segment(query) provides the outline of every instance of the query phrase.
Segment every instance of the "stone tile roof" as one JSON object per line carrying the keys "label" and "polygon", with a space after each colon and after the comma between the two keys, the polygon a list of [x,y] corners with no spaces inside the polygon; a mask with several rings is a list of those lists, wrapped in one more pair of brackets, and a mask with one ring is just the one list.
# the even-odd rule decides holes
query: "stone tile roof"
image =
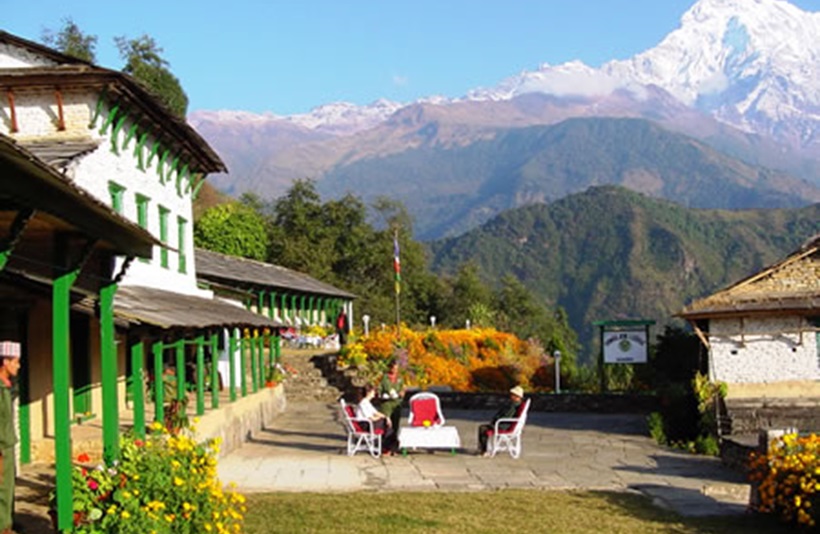
{"label": "stone tile roof", "polygon": [[59,169],[65,168],[74,158],[92,152],[99,146],[99,142],[95,140],[77,140],[73,141],[53,140],[40,140],[31,142],[21,141],[20,145],[49,165]]}
{"label": "stone tile roof", "polygon": [[243,258],[234,257],[202,249],[196,249],[195,254],[196,273],[198,278],[223,283],[230,286],[249,285],[274,289],[282,289],[320,295],[352,299],[355,295],[313,278],[305,274],[280,266]]}
{"label": "stone tile roof", "polygon": [[9,199],[16,204],[32,207],[70,223],[90,236],[100,237],[122,253],[150,257],[153,245],[163,245],[148,232],[117,213],[86,191],[76,185],[34,154],[6,135],[0,134],[0,173],[4,177],[0,182],[0,199]]}
{"label": "stone tile roof", "polygon": [[[143,128],[153,132],[156,136],[172,142],[178,150],[184,153],[196,163],[195,168],[198,172],[227,172],[227,167],[210,145],[182,118],[176,116],[161,102],[137,81],[125,73],[82,63],[0,69],[0,84],[7,88],[45,89],[57,86],[64,89],[73,88],[90,88],[135,110],[139,108],[140,114],[134,113],[133,117],[140,122]],[[0,44],[4,37],[0,32]]]}
{"label": "stone tile roof", "polygon": [[143,324],[166,329],[174,328],[203,329],[221,327],[243,327],[272,328],[285,326],[281,323],[221,300],[200,297],[141,286],[130,286],[124,285],[117,290],[114,307],[115,315],[132,323]]}
{"label": "stone tile roof", "polygon": [[817,234],[785,259],[759,272],[705,298],[695,301],[682,310],[678,315],[690,319],[704,318],[710,316],[746,312],[803,311],[820,313],[820,234]]}

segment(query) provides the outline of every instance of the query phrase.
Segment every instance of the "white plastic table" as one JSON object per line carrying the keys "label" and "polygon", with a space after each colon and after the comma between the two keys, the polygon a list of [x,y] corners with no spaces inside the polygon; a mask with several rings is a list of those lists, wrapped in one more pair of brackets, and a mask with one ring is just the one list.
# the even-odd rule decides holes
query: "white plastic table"
{"label": "white plastic table", "polygon": [[399,431],[399,446],[405,454],[408,449],[449,449],[454,453],[461,445],[459,434],[455,426],[441,426],[439,427],[402,427]]}

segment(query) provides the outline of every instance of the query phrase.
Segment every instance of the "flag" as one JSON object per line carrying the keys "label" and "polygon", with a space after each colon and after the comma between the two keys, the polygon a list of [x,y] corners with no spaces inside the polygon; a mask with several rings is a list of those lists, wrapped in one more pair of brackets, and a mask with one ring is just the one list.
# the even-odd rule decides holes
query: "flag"
{"label": "flag", "polygon": [[398,295],[400,292],[401,277],[400,254],[398,239],[396,234],[394,237],[394,261],[395,283],[395,293]]}

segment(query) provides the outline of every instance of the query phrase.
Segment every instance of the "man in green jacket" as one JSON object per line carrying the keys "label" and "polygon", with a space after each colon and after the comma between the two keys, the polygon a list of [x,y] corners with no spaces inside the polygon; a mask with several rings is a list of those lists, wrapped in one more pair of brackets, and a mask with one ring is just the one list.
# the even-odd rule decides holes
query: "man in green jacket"
{"label": "man in green jacket", "polygon": [[18,375],[20,368],[20,360],[21,350],[20,343],[15,341],[0,341],[0,506],[0,534],[12,534],[15,475],[15,455],[16,433],[14,425],[12,390],[12,379]]}
{"label": "man in green jacket", "polygon": [[[494,431],[495,423],[500,419],[515,418],[523,400],[524,392],[522,386],[514,386],[509,393],[509,400],[503,404],[493,417],[490,423],[480,425],[478,431],[478,440],[479,444],[478,453],[483,456],[489,456],[488,443],[490,433]],[[513,424],[502,422],[499,426],[499,430],[507,430]]]}

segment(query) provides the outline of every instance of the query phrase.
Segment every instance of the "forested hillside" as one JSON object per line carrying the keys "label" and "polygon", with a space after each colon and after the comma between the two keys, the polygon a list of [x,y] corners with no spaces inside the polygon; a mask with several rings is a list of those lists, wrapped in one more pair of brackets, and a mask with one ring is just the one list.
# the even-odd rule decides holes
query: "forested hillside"
{"label": "forested hillside", "polygon": [[737,211],[690,209],[671,202],[648,197],[621,187],[603,185],[546,205],[535,205],[504,212],[481,227],[461,236],[431,243],[433,271],[440,274],[455,272],[464,262],[474,262],[482,279],[492,285],[506,275],[514,275],[547,307],[560,306],[567,311],[570,324],[579,334],[583,345],[588,348],[594,337],[591,321],[626,318],[646,318],[665,323],[691,299],[702,296],[758,270],[784,256],[820,230],[820,204],[798,209],[743,210]]}
{"label": "forested hillside", "polygon": [[494,137],[466,145],[441,145],[435,142],[437,125],[433,122],[426,125],[431,142],[397,154],[360,160],[350,164],[339,164],[316,183],[323,197],[336,198],[350,191],[368,201],[381,195],[400,200],[415,219],[416,235],[423,240],[453,236],[476,227],[503,211],[532,204],[547,203],[598,185],[621,185],[657,198],[665,198],[688,207],[733,209],[798,207],[820,201],[820,188],[780,172],[746,164],[723,154],[688,136],[671,132],[647,120],[606,118],[575,118],[553,125],[499,130]]}

